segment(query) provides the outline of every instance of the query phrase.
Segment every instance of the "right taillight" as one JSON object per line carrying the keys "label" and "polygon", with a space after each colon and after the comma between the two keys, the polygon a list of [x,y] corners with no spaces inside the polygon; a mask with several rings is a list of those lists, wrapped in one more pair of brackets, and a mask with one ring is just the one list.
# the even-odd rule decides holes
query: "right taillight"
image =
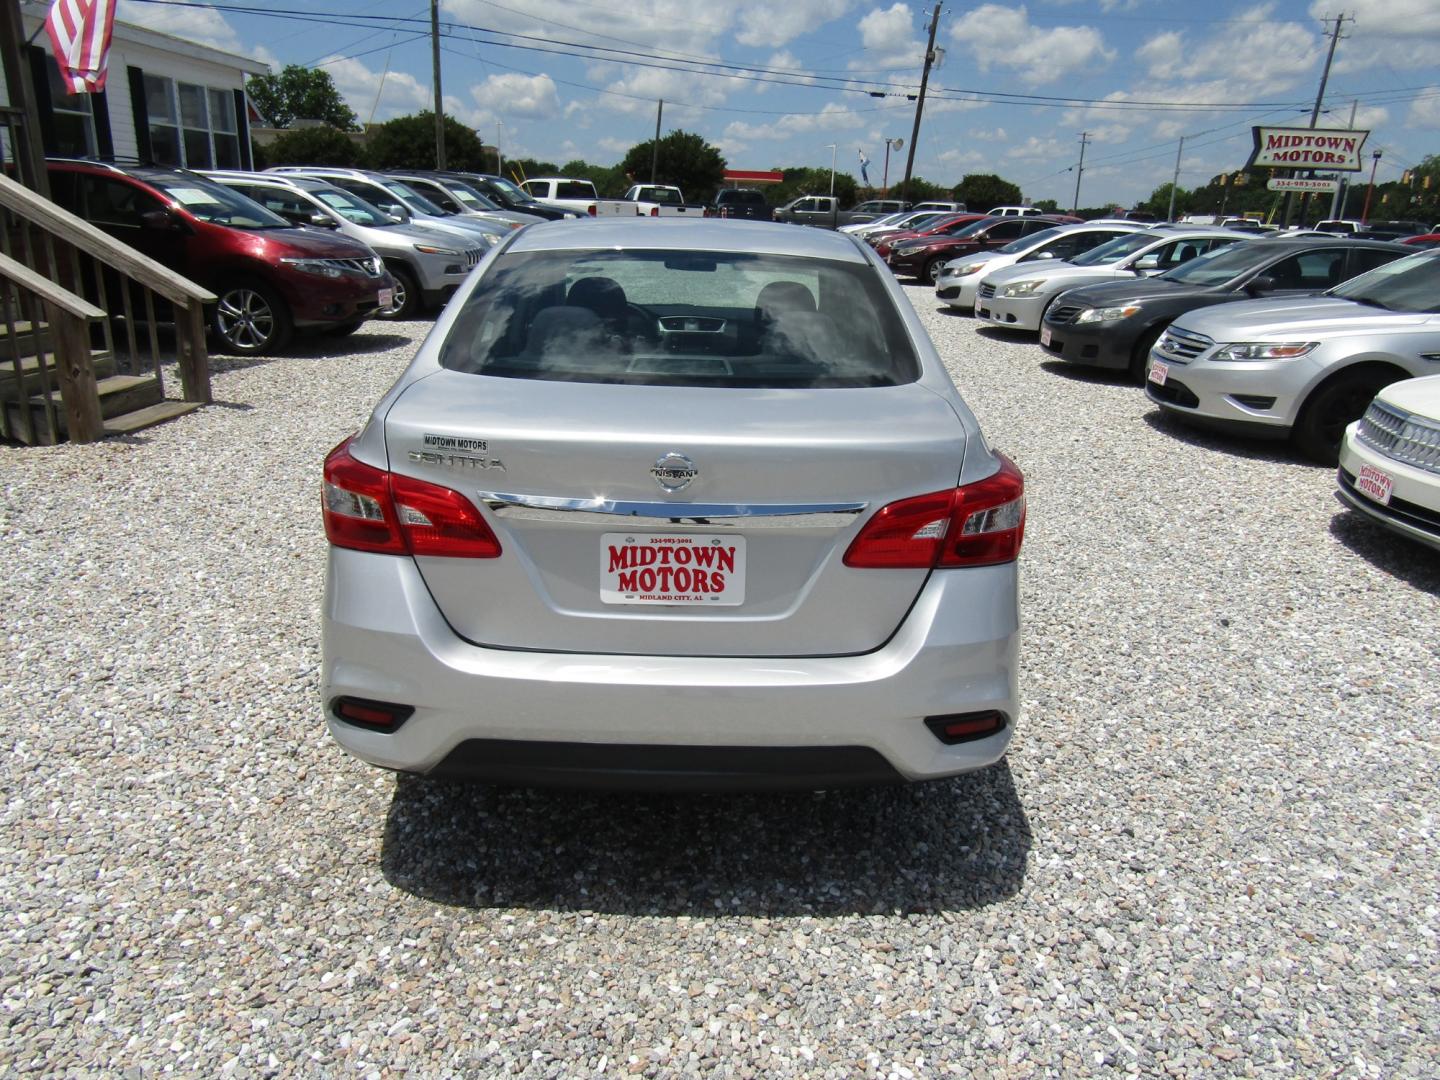
{"label": "right taillight", "polygon": [[1001,468],[988,478],[961,487],[909,498],[884,506],[869,520],[846,552],[844,564],[856,568],[897,568],[920,569],[985,566],[1013,561],[1020,554],[1025,522],[1024,475],[1006,455],[997,453]]}
{"label": "right taillight", "polygon": [[327,538],[336,547],[389,554],[442,556],[468,558],[495,558],[502,552],[497,538],[471,501],[456,490],[379,469],[358,460],[349,451],[351,439],[344,440],[325,459],[322,506]]}

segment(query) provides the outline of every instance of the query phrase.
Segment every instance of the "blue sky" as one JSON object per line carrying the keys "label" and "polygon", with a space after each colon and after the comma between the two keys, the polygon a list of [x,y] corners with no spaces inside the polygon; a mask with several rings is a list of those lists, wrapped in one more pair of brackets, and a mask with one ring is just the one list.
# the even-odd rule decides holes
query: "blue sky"
{"label": "blue sky", "polygon": [[[1090,132],[1080,205],[1130,204],[1171,179],[1179,137],[1186,136],[1180,183],[1188,188],[1246,161],[1252,123],[1305,125],[1319,84],[1326,46],[1323,18],[1352,15],[1336,53],[1320,126],[1344,127],[1357,100],[1357,127],[1374,130],[1366,150],[1383,149],[1379,180],[1393,179],[1427,154],[1440,153],[1440,0],[1278,0],[1200,5],[1179,0],[1043,0],[1014,5],[952,2],[942,7],[936,43],[946,54],[931,78],[914,170],[948,186],[970,172],[995,172],[1021,185],[1027,197],[1072,202],[1081,131]],[[664,98],[664,130],[694,130],[721,148],[732,167],[829,166],[834,142],[837,169],[859,177],[858,151],[869,157],[871,182],[880,184],[887,137],[909,140],[931,4],[822,0],[627,0],[602,4],[586,0],[441,0],[445,109],[514,156],[612,163],[654,131],[657,98]],[[427,0],[227,0],[211,8],[121,0],[119,18],[266,60],[325,68],[361,119],[382,120],[428,108],[432,99]],[[891,154],[890,183],[903,173],[905,150]]]}

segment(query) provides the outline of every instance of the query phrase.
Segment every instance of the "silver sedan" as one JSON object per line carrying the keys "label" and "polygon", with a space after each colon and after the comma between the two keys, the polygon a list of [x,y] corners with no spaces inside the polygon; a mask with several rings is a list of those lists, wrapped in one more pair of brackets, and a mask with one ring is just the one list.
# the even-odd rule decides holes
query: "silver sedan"
{"label": "silver sedan", "polygon": [[1399,380],[1440,372],[1440,252],[1426,252],[1385,264],[1313,298],[1231,302],[1180,316],[1151,350],[1147,371],[1147,394],[1162,409],[1182,419],[1251,436],[1290,438],[1300,450],[1317,461],[1334,465],[1346,427],[1360,417],[1378,390]]}
{"label": "silver sedan", "polygon": [[326,458],[323,507],[330,548],[323,625],[323,706],[332,736],[358,757],[386,768],[503,782],[723,789],[746,786],[816,787],[945,777],[988,765],[1002,757],[1019,715],[1017,562],[1026,518],[1022,474],[990,448],[895,280],[865,245],[841,234],[756,223],[664,221],[548,223],[519,232],[484,260],[365,427]]}

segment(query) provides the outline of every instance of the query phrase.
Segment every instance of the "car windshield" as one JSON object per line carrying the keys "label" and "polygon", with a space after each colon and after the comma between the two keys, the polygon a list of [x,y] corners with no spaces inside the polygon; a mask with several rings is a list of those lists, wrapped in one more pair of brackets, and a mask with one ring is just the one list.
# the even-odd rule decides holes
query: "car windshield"
{"label": "car windshield", "polygon": [[1158,242],[1154,233],[1144,232],[1126,234],[1113,239],[1069,260],[1073,265],[1086,266],[1107,265],[1118,261],[1133,253]]}
{"label": "car windshield", "polygon": [[1387,310],[1418,313],[1440,313],[1440,253],[1427,251],[1402,258],[1374,269],[1334,288],[1327,294]]}
{"label": "car windshield", "polygon": [[1217,246],[1158,276],[1160,279],[1200,287],[1220,285],[1254,268],[1257,263],[1265,258],[1264,249],[1259,252],[1249,243],[1242,242],[1237,244]]}
{"label": "car windshield", "polygon": [[355,195],[336,187],[310,189],[308,193],[323,202],[346,220],[357,225],[372,227],[386,227],[394,224],[393,220],[377,208]]}
{"label": "car windshield", "polygon": [[867,264],[768,254],[662,250],[584,250],[510,253],[501,257],[466,301],[440,351],[440,363],[448,369],[488,376],[549,381],[675,386],[808,388],[891,386],[914,381],[920,373],[914,348],[877,272]]}
{"label": "car windshield", "polygon": [[486,182],[491,186],[497,189],[512,203],[524,203],[529,204],[538,202],[530,194],[504,178],[498,177],[489,177]]}
{"label": "car windshield", "polygon": [[379,181],[382,187],[400,200],[403,205],[411,211],[434,216],[450,216],[449,212],[446,211],[408,186],[398,181],[390,180]]}
{"label": "car windshield", "polygon": [[996,222],[993,217],[985,217],[977,220],[966,226],[959,231],[951,235],[958,237],[968,237],[976,234],[987,228],[996,224]]}
{"label": "car windshield", "polygon": [[292,227],[289,222],[247,197],[227,187],[195,177],[186,176],[171,178],[145,178],[155,186],[177,202],[188,212],[203,222],[240,229],[251,230]]}
{"label": "car windshield", "polygon": [[1014,254],[1027,252],[1044,244],[1065,233],[1065,227],[1058,226],[1053,228],[1043,230],[1018,239],[998,249],[999,253],[1006,254]]}
{"label": "car windshield", "polygon": [[463,183],[452,180],[446,180],[444,186],[457,200],[471,210],[489,212],[501,208],[482,194]]}

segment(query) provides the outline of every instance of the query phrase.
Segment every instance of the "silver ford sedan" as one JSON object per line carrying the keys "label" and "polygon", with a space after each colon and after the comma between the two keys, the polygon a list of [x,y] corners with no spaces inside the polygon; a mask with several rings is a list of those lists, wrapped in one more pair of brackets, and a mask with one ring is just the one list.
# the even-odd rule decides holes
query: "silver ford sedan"
{"label": "silver ford sedan", "polygon": [[864,244],[839,234],[758,223],[667,220],[544,223],[515,234],[484,259],[363,429],[327,456],[322,507],[330,546],[323,626],[323,705],[331,734],[352,754],[384,768],[505,783],[705,789],[829,786],[942,778],[986,766],[1002,757],[1018,717],[1018,560],[1025,522],[1023,479],[1013,462],[990,448],[895,280]]}

